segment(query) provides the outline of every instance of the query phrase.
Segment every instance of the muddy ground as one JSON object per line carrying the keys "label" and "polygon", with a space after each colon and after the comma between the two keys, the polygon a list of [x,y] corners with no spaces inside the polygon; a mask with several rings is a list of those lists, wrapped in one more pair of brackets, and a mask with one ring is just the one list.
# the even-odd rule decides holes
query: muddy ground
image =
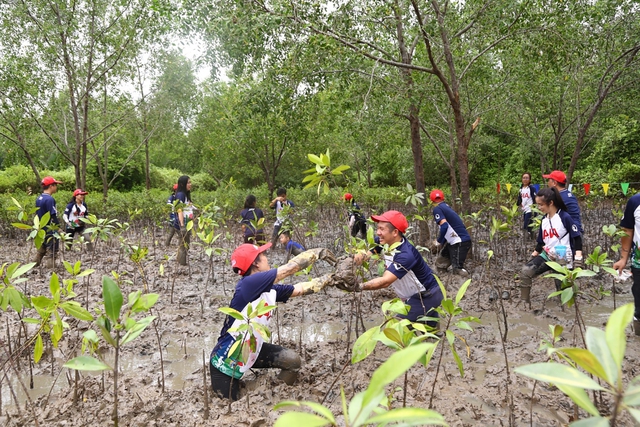
{"label": "muddy ground", "polygon": [[[150,254],[144,262],[144,277],[151,291],[161,295],[155,309],[160,346],[153,327],[123,348],[118,394],[120,426],[272,426],[280,413],[271,409],[279,401],[293,399],[323,402],[337,415],[341,414],[340,385],[349,398],[366,387],[373,371],[392,353],[380,344],[368,359],[351,366],[349,351],[357,335],[381,320],[380,304],[395,295],[387,290],[353,295],[329,288],[321,294],[292,299],[279,307],[272,329],[274,342],[298,350],[304,361],[297,384],[289,387],[277,379],[277,370],[256,370],[246,376],[242,399],[232,404],[211,395],[209,379],[203,377],[203,365],[216,341],[224,317],[217,309],[227,305],[237,279],[230,270],[227,254],[215,256],[211,265],[202,247],[194,244],[190,250],[188,268],[175,264],[176,239],[171,247],[164,247],[164,230],[141,226],[132,228],[126,236],[132,243],[150,247]],[[563,345],[579,345],[573,309],[562,310],[556,301],[545,298],[554,288],[552,279],[539,278],[534,281],[531,309],[519,302],[516,276],[535,244],[519,234],[491,243],[480,225],[473,232],[476,247],[468,265],[473,280],[462,306],[472,315],[482,319],[473,332],[455,330],[468,344],[468,349],[459,341],[457,347],[465,366],[465,376],[461,378],[451,354],[445,349],[441,372],[435,379],[435,357],[427,369],[416,364],[408,373],[406,406],[428,407],[434,388],[433,407],[453,426],[494,425],[558,426],[567,424],[575,414],[571,401],[552,387],[538,384],[532,397],[533,382],[512,372],[517,366],[546,360],[546,355],[537,349],[548,334],[548,325],[559,324],[565,328]],[[57,350],[47,346],[43,359],[32,367],[33,389],[27,355],[7,364],[8,340],[13,350],[25,341],[15,311],[0,314],[3,369],[0,424],[11,426],[91,426],[114,425],[111,419],[114,399],[112,374],[80,374],[76,381],[75,372],[61,367],[64,362],[77,354],[80,337],[88,325],[71,321]],[[143,278],[121,250],[120,241],[100,242],[93,253],[77,245],[63,256],[70,261],[82,260],[83,266],[97,271],[77,285],[78,301],[92,308],[101,297],[101,276],[116,270],[134,283],[126,285],[123,294],[143,288]],[[602,299],[583,297],[578,301],[587,325],[602,327],[614,305],[611,295]],[[18,235],[0,239],[2,263],[28,260],[34,255],[31,246]],[[340,253],[344,240],[341,230],[329,221],[320,224],[320,236],[305,238],[307,247],[326,246]],[[496,317],[498,301],[492,298],[492,286],[511,292],[510,298],[503,301],[507,316],[508,333],[505,345],[510,375],[509,379]],[[20,286],[30,295],[46,294],[52,270],[37,267]],[[640,342],[629,329],[624,373],[627,380],[638,375]],[[612,244],[598,231],[600,226],[615,222],[604,208],[587,232],[588,247]],[[593,295],[598,287],[611,290],[611,278],[584,279],[583,288]],[[388,388],[394,399],[392,407],[402,406],[403,382],[399,380]],[[631,302],[630,283],[619,285],[615,305]],[[445,274],[441,277],[448,292],[455,292],[463,282],[459,277]],[[241,242],[237,231],[218,245],[229,251]],[[269,251],[271,266],[283,263],[286,256],[282,250]],[[314,268],[313,276],[329,271],[329,266],[321,262]],[[486,250],[495,250],[494,261],[487,267]],[[626,417],[620,425],[634,425]],[[66,277],[59,264],[54,270]],[[108,360],[114,358],[105,348]],[[431,254],[426,259],[433,265]]]}

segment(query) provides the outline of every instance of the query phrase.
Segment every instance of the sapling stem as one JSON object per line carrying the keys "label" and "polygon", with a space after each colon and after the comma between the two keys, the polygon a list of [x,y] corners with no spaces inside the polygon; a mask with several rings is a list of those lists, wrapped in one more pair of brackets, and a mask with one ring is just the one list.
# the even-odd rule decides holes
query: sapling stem
{"label": "sapling stem", "polygon": [[160,336],[158,332],[157,323],[159,321],[159,317],[152,322],[156,336],[157,340],[160,357],[161,377],[162,380],[161,385],[161,393],[164,394],[165,388],[165,378],[164,369],[163,356]]}
{"label": "sapling stem", "polygon": [[203,360],[202,358],[203,366],[203,388],[204,410],[204,418],[205,420],[209,418],[209,399],[208,395],[207,372],[207,367],[208,367],[206,362],[205,351],[203,350],[202,354]]}

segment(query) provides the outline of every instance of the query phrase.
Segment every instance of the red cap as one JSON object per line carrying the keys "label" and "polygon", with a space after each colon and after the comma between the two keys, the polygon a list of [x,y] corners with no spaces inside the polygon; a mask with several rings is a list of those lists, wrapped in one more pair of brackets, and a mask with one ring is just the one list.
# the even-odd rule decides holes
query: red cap
{"label": "red cap", "polygon": [[264,245],[260,246],[247,243],[241,245],[233,251],[231,258],[231,264],[233,271],[240,275],[245,275],[259,254],[267,250],[273,245],[269,242]]}
{"label": "red cap", "polygon": [[76,189],[73,193],[73,197],[75,197],[79,195],[85,195],[89,193],[81,189]]}
{"label": "red cap", "polygon": [[444,201],[445,197],[444,198],[444,194],[441,190],[437,189],[435,189],[431,191],[430,196],[430,200],[435,203],[435,202],[440,201]]}
{"label": "red cap", "polygon": [[405,233],[409,225],[407,219],[400,211],[391,210],[379,215],[373,215],[372,220],[376,222],[389,222],[397,229],[402,233]]}
{"label": "red cap", "polygon": [[41,184],[43,187],[48,186],[54,184],[62,184],[62,182],[60,181],[55,180],[52,176],[46,176],[46,177],[42,179]]}
{"label": "red cap", "polygon": [[174,192],[175,191],[178,189],[178,184],[177,183],[172,186]]}
{"label": "red cap", "polygon": [[348,201],[352,200],[353,197],[352,194],[348,193],[345,193],[343,197],[344,197],[344,200]]}
{"label": "red cap", "polygon": [[566,176],[564,172],[557,170],[555,170],[548,174],[542,176],[546,179],[551,179],[559,183],[564,184],[566,183]]}

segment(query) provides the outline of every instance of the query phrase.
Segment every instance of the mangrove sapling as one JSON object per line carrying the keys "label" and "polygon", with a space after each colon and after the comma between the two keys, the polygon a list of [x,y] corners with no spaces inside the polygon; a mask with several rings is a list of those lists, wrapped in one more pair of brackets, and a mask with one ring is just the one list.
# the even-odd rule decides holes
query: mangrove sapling
{"label": "mangrove sapling", "polygon": [[[203,210],[199,218],[197,228],[196,234],[200,241],[200,244],[204,247],[204,251],[208,258],[208,272],[205,281],[205,294],[206,296],[209,279],[213,280],[214,276],[214,268],[213,255],[221,255],[224,251],[223,249],[215,246],[222,233],[215,234],[219,226],[219,224],[216,218],[216,216],[220,208],[213,204],[208,204]],[[259,220],[264,220],[264,217]]]}
{"label": "mangrove sapling", "polygon": [[[238,372],[239,365],[237,362],[247,363],[250,352],[256,349],[258,344],[257,339],[258,335],[265,342],[270,342],[271,334],[270,330],[262,323],[266,320],[260,318],[275,309],[276,305],[269,305],[262,299],[254,303],[248,303],[245,308],[241,312],[229,307],[224,307],[217,309],[221,312],[239,321],[239,324],[229,329],[228,333],[235,335],[235,340],[228,353],[228,357],[234,364],[234,372]],[[231,412],[231,395],[234,378],[232,375],[230,383],[228,412]]]}
{"label": "mangrove sapling", "polygon": [[[577,405],[589,414],[591,418],[574,422],[571,426],[617,426],[621,415],[626,411],[636,423],[640,423],[640,377],[635,377],[625,386],[623,382],[623,364],[626,347],[626,335],[625,330],[633,320],[634,308],[632,304],[627,304],[615,310],[610,316],[604,331],[589,326],[586,331],[586,348],[547,348],[548,354],[558,354],[568,365],[557,363],[538,363],[517,367],[515,372],[535,380],[553,384]],[[589,398],[586,390],[602,391],[612,397],[611,407],[602,410],[609,416],[602,416],[598,408]],[[585,374],[578,367],[600,380],[604,387]]]}
{"label": "mangrove sapling", "polygon": [[[440,331],[443,331],[449,345],[449,348],[456,363],[461,376],[464,377],[464,368],[461,360],[455,347],[456,337],[466,346],[467,355],[469,352],[469,347],[463,337],[457,335],[451,328],[454,327],[472,332],[473,330],[469,324],[471,322],[480,323],[479,319],[473,316],[464,316],[465,312],[460,303],[466,292],[471,282],[470,278],[461,286],[456,295],[455,300],[447,298],[446,290],[439,278],[436,276],[437,281],[443,294],[443,299],[440,306],[435,309],[438,314]],[[433,401],[437,379],[443,359],[444,343],[440,349],[430,397],[429,408],[432,408]],[[443,340],[439,340],[434,344],[438,345]]]}
{"label": "mangrove sapling", "polygon": [[114,348],[114,363],[113,367],[107,364],[98,350],[100,338],[94,329],[89,329],[83,333],[82,353],[89,353],[89,355],[83,355],[73,358],[62,366],[82,371],[100,371],[109,370],[113,371],[114,385],[113,391],[114,395],[113,419],[115,427],[118,427],[118,393],[119,359],[121,347],[139,336],[156,317],[152,315],[136,320],[133,315],[148,312],[158,300],[159,294],[144,294],[140,291],[133,292],[128,295],[128,303],[123,306],[123,296],[117,283],[110,276],[103,276],[102,285],[102,294],[104,306],[104,311],[98,308],[99,316],[95,323],[106,343]]}
{"label": "mangrove sapling", "polygon": [[302,173],[307,174],[301,182],[306,183],[305,188],[317,187],[317,192],[318,196],[322,187],[324,194],[329,194],[330,184],[336,186],[336,176],[342,176],[344,171],[350,169],[350,166],[346,165],[341,165],[334,168],[331,167],[330,151],[327,149],[326,153],[317,156],[313,154],[308,154],[307,158],[314,166]]}
{"label": "mangrove sapling", "polygon": [[[431,348],[436,345],[433,343],[420,343],[401,350],[393,354],[374,372],[366,389],[358,393],[348,403],[342,386],[341,388],[342,412],[344,421],[348,427],[357,427],[369,425],[386,425],[390,423],[398,423],[405,426],[422,425],[447,425],[442,415],[430,409],[416,408],[401,408],[389,409],[385,388],[412,367],[415,363],[424,358],[425,354],[432,352]],[[275,406],[273,410],[300,408],[309,408],[316,413],[292,411],[285,412],[276,420],[275,427],[296,426],[321,426],[328,425],[335,426],[339,425],[330,409],[316,402],[302,401],[283,401]]]}
{"label": "mangrove sapling", "polygon": [[148,254],[148,248],[144,247],[128,245],[127,249],[129,253],[129,258],[136,266],[139,274],[143,283],[144,291],[145,293],[148,292],[149,287],[144,268],[143,262]]}

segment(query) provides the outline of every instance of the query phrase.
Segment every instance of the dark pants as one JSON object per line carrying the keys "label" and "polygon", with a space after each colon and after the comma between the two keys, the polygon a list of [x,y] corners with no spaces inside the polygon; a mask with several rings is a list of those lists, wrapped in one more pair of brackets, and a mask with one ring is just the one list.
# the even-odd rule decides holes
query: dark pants
{"label": "dark pants", "polygon": [[532,231],[531,230],[530,226],[531,226],[533,212],[527,212],[523,214],[523,229],[528,232]]}
{"label": "dark pants", "polygon": [[633,277],[632,292],[634,299],[635,310],[634,315],[636,319],[640,320],[640,268],[631,268],[632,273]]}
{"label": "dark pants", "polygon": [[351,237],[355,237],[360,233],[362,238],[365,238],[367,233],[366,228],[366,221],[362,219],[358,220],[356,220],[351,229]]}
{"label": "dark pants", "polygon": [[256,234],[254,234],[244,235],[244,243],[249,243],[257,245],[261,245],[265,243],[266,241],[266,237],[264,233],[260,232]]}
{"label": "dark pants", "polygon": [[[547,260],[539,255],[529,261],[522,269],[520,277],[521,281],[521,286],[526,287],[531,287],[532,279],[552,269],[546,264]],[[554,278],[556,290],[560,290],[561,288],[562,281]]]}
{"label": "dark pants", "polygon": [[438,268],[445,269],[452,265],[454,269],[463,269],[467,255],[472,245],[472,241],[467,241],[465,242],[461,242],[453,245],[447,244],[443,247],[436,261],[436,265]]}
{"label": "dark pants", "polygon": [[278,239],[282,225],[283,224],[274,224],[274,228],[273,230],[271,242],[274,247],[277,244],[278,240]]}
{"label": "dark pants", "polygon": [[[443,299],[443,295],[439,286],[433,288],[424,292],[415,294],[404,302],[411,307],[409,313],[406,315],[400,315],[397,317],[405,318],[413,322],[417,321],[420,317],[425,316],[438,318],[438,314],[434,309],[440,305]],[[434,328],[437,326],[437,321],[430,321],[426,322],[422,322]]]}
{"label": "dark pants", "polygon": [[[280,346],[268,343],[264,343],[256,361],[252,368],[280,368],[284,372],[295,372],[301,367],[301,361],[299,356],[293,351]],[[230,398],[234,401],[239,399],[239,390],[240,380],[231,377],[221,372],[210,363],[210,369],[212,388],[217,395],[222,398]]]}

